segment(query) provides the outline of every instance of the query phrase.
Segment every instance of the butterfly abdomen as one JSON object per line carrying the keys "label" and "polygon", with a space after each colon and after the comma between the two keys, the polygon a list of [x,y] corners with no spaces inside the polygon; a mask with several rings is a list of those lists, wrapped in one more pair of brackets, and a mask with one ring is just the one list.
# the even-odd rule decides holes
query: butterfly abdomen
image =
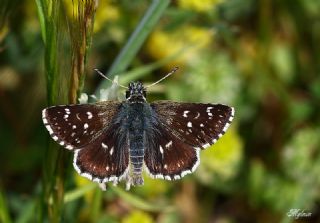
{"label": "butterfly abdomen", "polygon": [[133,172],[138,174],[142,172],[142,170],[144,155],[143,141],[142,134],[140,138],[140,134],[138,135],[130,134],[129,132],[130,140],[130,145],[129,149],[130,159],[130,163],[131,163],[133,168]]}
{"label": "butterfly abdomen", "polygon": [[144,139],[143,137],[144,133],[145,119],[143,113],[144,105],[140,103],[133,103],[129,105],[128,120],[130,120],[128,127],[129,135],[129,140],[130,144],[129,149],[129,154],[130,160],[133,185],[143,185],[142,172],[143,164],[145,151],[144,148]]}
{"label": "butterfly abdomen", "polygon": [[139,137],[135,136],[133,137],[131,137],[130,142],[129,152],[131,168],[132,168],[132,175],[133,185],[142,185],[143,183],[142,175],[142,171],[144,156],[145,150],[144,152],[143,143],[143,139]]}

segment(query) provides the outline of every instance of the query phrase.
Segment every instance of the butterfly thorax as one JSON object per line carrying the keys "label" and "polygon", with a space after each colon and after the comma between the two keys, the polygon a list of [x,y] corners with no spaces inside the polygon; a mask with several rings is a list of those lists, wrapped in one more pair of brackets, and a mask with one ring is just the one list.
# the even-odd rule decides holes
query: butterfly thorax
{"label": "butterfly thorax", "polygon": [[130,82],[128,88],[128,89],[126,92],[126,98],[127,102],[132,103],[145,103],[146,101],[146,91],[142,83],[140,82]]}

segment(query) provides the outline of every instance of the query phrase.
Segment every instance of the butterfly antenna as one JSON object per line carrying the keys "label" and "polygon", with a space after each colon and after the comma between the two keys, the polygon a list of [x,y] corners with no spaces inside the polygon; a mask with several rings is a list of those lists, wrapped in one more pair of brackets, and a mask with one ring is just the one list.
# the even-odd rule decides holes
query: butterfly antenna
{"label": "butterfly antenna", "polygon": [[120,84],[119,83],[114,81],[115,80],[112,80],[106,76],[101,72],[97,69],[94,69],[97,73],[106,79],[119,86],[123,88],[127,89],[129,88],[125,86]]}
{"label": "butterfly antenna", "polygon": [[155,82],[145,87],[146,88],[148,88],[157,84],[165,79],[176,72],[179,68],[180,67],[174,67],[169,73],[162,78]]}

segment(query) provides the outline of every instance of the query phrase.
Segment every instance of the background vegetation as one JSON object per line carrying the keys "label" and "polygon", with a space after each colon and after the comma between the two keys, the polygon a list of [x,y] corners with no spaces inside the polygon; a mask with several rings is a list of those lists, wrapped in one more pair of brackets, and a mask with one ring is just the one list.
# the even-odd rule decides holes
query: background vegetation
{"label": "background vegetation", "polygon": [[[320,187],[320,44],[320,1],[316,0],[175,0],[132,1],[92,0],[1,0],[0,7],[0,160],[1,164],[0,195],[0,222],[142,222],[316,222],[320,221],[319,191]],[[215,146],[201,153],[201,164],[195,173],[178,181],[170,182],[150,179],[145,175],[145,185],[126,192],[123,184],[117,187],[110,185],[104,193],[93,183],[77,175],[72,166],[72,153],[61,148],[49,138],[41,120],[41,110],[48,105],[56,104],[75,103],[81,92],[100,94],[100,89],[109,88],[110,84],[97,75],[92,69],[98,68],[112,77],[117,73],[120,83],[125,84],[132,80],[141,80],[145,83],[150,83],[162,77],[174,66],[179,66],[180,70],[170,78],[150,89],[148,100],[164,99],[199,102],[218,102],[234,106],[236,110],[235,120],[225,136]],[[291,209],[298,209],[313,215],[296,219],[287,215]]]}

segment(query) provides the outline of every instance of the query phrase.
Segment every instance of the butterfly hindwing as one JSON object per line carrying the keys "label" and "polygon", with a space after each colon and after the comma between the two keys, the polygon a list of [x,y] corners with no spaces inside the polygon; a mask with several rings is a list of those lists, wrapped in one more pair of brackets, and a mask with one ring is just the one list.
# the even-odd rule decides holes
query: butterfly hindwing
{"label": "butterfly hindwing", "polygon": [[144,158],[146,170],[152,177],[156,178],[160,178],[168,180],[180,179],[180,178],[189,173],[191,173],[195,170],[199,163],[199,148],[194,148],[190,145],[185,143],[178,138],[169,131],[162,126],[159,122],[155,121],[153,124],[153,127],[151,131],[145,133],[145,158]]}
{"label": "butterfly hindwing", "polygon": [[156,101],[158,102],[151,103],[151,105],[162,125],[167,129],[173,132],[173,134],[179,137],[179,139],[186,143],[195,147],[203,149],[215,143],[226,131],[234,117],[234,108],[225,105],[219,104],[184,103],[180,103],[168,101]]}
{"label": "butterfly hindwing", "polygon": [[107,129],[115,115],[118,111],[120,106],[120,102],[112,101],[103,102],[92,104],[83,104],[71,105],[55,106],[47,108],[42,111],[42,119],[51,137],[61,145],[70,150],[79,148],[91,142],[95,138],[99,136],[104,129]]}
{"label": "butterfly hindwing", "polygon": [[129,146],[127,137],[119,133],[121,132],[119,123],[112,123],[108,129],[106,130],[97,138],[91,143],[87,145],[80,149],[75,150],[74,159],[73,165],[77,172],[81,175],[93,181],[100,183],[111,181],[118,182],[125,176],[129,169]]}

